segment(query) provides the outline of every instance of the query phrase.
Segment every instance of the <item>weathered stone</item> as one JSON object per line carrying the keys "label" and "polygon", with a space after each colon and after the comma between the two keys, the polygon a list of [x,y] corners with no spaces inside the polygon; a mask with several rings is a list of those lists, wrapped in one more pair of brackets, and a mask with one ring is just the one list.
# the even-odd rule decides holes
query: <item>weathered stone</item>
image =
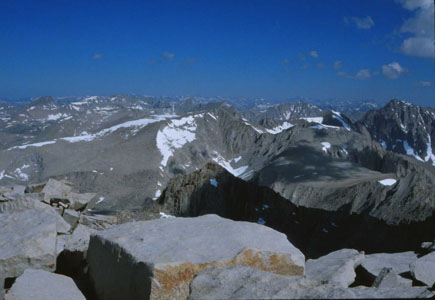
{"label": "weathered stone", "polygon": [[26,269],[23,274],[19,277],[17,279],[10,290],[7,294],[5,300],[63,300],[85,300],[85,298],[77,287],[72,279],[66,276],[52,273],[42,270]]}
{"label": "weathered stone", "polygon": [[68,240],[71,236],[72,235],[58,235],[56,238],[56,257],[57,257],[64,251],[65,247],[66,244]]}
{"label": "weathered stone", "polygon": [[88,193],[80,194],[72,192],[69,192],[66,197],[69,201],[70,208],[76,210],[83,210],[87,205],[96,195],[95,193]]}
{"label": "weathered stone", "polygon": [[355,269],[358,265],[360,265],[364,258],[364,254],[352,249],[343,249],[331,253],[317,259],[309,259],[306,263],[306,273],[307,277],[318,281],[324,284],[333,284],[342,287],[347,287],[354,282],[356,276]]}
{"label": "weathered stone", "polygon": [[97,215],[89,215],[81,214],[80,217],[79,223],[87,226],[92,228],[96,230],[101,230],[109,228],[109,227],[113,225],[103,216]]}
{"label": "weathered stone", "polygon": [[431,253],[421,257],[414,262],[410,266],[410,270],[413,277],[418,280],[431,287],[435,284],[435,252],[431,252]]}
{"label": "weathered stone", "polygon": [[58,215],[43,209],[27,209],[22,211],[0,215],[0,263],[3,267],[7,277],[18,277],[27,268],[35,268],[53,271],[56,265],[56,245],[57,219]]}
{"label": "weathered stone", "polygon": [[12,189],[14,193],[19,194],[24,194],[25,192],[26,186],[20,185],[14,185]]}
{"label": "weathered stone", "polygon": [[1,264],[0,267],[0,300],[3,300],[4,294],[4,288],[5,274],[3,270],[3,268]]}
{"label": "weathered stone", "polygon": [[348,289],[329,285],[320,285],[316,281],[308,279],[303,276],[292,276],[280,275],[264,271],[241,265],[221,267],[207,269],[197,274],[190,284],[190,300],[199,299],[303,299],[353,298],[353,294]]}
{"label": "weathered stone", "polygon": [[36,201],[32,198],[22,197],[22,198],[5,202],[1,202],[0,205],[0,213],[8,213],[16,211],[20,211],[31,208],[39,208],[44,209],[48,206],[46,204],[39,202],[41,201]]}
{"label": "weathered stone", "polygon": [[67,195],[69,193],[72,191],[72,187],[61,182],[50,178],[49,180],[42,190],[42,193],[46,194],[45,195],[45,202],[50,203],[51,199],[54,198],[64,199]]}
{"label": "weathered stone", "polygon": [[89,272],[99,299],[185,299],[189,293],[189,283],[196,273],[204,269],[220,266],[244,264],[259,269],[282,275],[304,275],[304,255],[289,243],[285,235],[265,226],[246,222],[236,222],[213,215],[206,215],[195,218],[178,218],[128,223],[113,227],[91,236],[88,254]]}
{"label": "weathered stone", "polygon": [[424,287],[412,287],[390,288],[379,288],[359,287],[348,289],[354,294],[354,298],[365,299],[373,299],[377,298],[380,299],[384,298],[389,299],[397,299],[404,298],[408,299],[421,298],[432,298],[435,294]]}
{"label": "weathered stone", "polygon": [[435,251],[435,241],[431,242],[423,242],[421,245],[421,249],[422,249],[424,253],[428,253],[433,252]]}
{"label": "weathered stone", "polygon": [[381,288],[389,288],[408,287],[412,287],[412,280],[408,279],[406,279],[398,275],[396,271],[395,271],[391,268],[383,268],[380,273],[376,278],[372,286],[372,287]]}
{"label": "weathered stone", "polygon": [[46,184],[44,183],[41,183],[37,184],[32,184],[27,186],[25,190],[25,193],[41,193],[43,188],[44,188]]}
{"label": "weathered stone", "polygon": [[80,217],[80,213],[74,210],[70,209],[65,209],[62,216],[65,221],[73,227],[74,227],[78,224]]}
{"label": "weathered stone", "polygon": [[83,225],[79,224],[76,228],[71,236],[67,239],[65,244],[64,249],[70,252],[82,252],[84,256],[85,259],[89,245],[90,237],[90,235],[96,233],[97,231],[93,229]]}
{"label": "weathered stone", "polygon": [[410,268],[409,267],[410,264],[417,260],[417,254],[413,252],[409,251],[410,252],[392,253],[382,253],[366,255],[364,260],[361,265],[364,269],[372,275],[372,276],[377,277],[383,268],[391,268],[398,274],[409,272]]}

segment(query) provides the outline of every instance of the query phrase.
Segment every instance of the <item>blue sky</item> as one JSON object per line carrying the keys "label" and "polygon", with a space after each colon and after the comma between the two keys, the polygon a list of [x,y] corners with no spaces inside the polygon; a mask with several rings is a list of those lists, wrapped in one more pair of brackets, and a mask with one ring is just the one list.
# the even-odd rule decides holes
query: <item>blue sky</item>
{"label": "blue sky", "polygon": [[224,0],[174,1],[112,1],[50,0],[38,1],[0,0],[0,98],[14,98],[47,95],[109,95],[119,93],[130,93],[156,95],[244,96],[249,97],[282,98],[299,96],[316,98],[363,99],[388,100],[394,98],[404,99],[418,104],[434,106],[433,0],[338,0],[228,1]]}

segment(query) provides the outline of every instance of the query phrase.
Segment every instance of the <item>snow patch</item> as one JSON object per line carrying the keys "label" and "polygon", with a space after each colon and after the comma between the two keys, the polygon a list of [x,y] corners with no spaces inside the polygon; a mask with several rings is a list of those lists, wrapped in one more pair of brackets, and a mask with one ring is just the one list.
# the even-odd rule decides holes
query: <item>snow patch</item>
{"label": "snow patch", "polygon": [[160,212],[160,219],[173,219],[177,217],[170,215],[163,212]]}
{"label": "snow patch", "polygon": [[195,132],[197,127],[194,116],[190,116],[179,119],[174,119],[169,122],[167,126],[162,129],[158,131],[156,138],[156,145],[163,157],[161,161],[161,166],[166,166],[169,159],[174,153],[175,149],[181,148],[182,146],[195,140],[196,136]]}
{"label": "snow patch", "polygon": [[210,179],[210,184],[215,187],[218,187],[218,183],[216,179],[212,178],[214,179]]}
{"label": "snow patch", "polygon": [[257,222],[257,223],[262,225],[266,224],[265,220],[260,217],[259,218]]}
{"label": "snow patch", "polygon": [[14,172],[14,173],[17,177],[17,179],[24,181],[28,181],[29,179],[29,175],[23,172],[22,169],[28,168],[31,166],[29,165],[24,164],[21,168],[17,168]]}
{"label": "snow patch", "polygon": [[248,166],[243,166],[235,169],[231,166],[230,162],[224,159],[221,155],[216,152],[213,153],[217,156],[211,159],[224,168],[233,175],[237,177],[238,177],[244,173],[245,173],[248,168]]}
{"label": "snow patch", "polygon": [[104,201],[106,199],[104,197],[100,197],[98,201],[95,203],[98,204]]}
{"label": "snow patch", "polygon": [[435,156],[432,152],[431,138],[429,134],[428,135],[427,152],[427,154],[425,158],[424,159],[427,163],[430,160],[432,160],[432,165],[435,166]]}
{"label": "snow patch", "polygon": [[407,155],[415,157],[418,160],[424,162],[424,160],[420,158],[414,150],[408,143],[407,141],[403,141],[403,146],[407,154]]}
{"label": "snow patch", "polygon": [[302,117],[304,118],[300,118],[302,119],[312,123],[317,123],[322,124],[323,120],[323,117]]}
{"label": "snow patch", "polygon": [[273,134],[277,134],[285,130],[294,126],[294,125],[288,122],[283,122],[282,124],[271,129],[266,129],[267,132]]}
{"label": "snow patch", "polygon": [[239,161],[241,161],[239,160],[243,157],[241,156],[238,157],[233,159],[234,163],[237,163]]}
{"label": "snow patch", "polygon": [[386,186],[390,186],[394,185],[397,181],[396,179],[382,179],[384,180],[379,180],[378,182],[383,185]]}
{"label": "snow patch", "polygon": [[323,145],[322,150],[323,151],[326,153],[327,153],[327,149],[330,149],[331,145],[329,142],[322,142],[321,144]]}

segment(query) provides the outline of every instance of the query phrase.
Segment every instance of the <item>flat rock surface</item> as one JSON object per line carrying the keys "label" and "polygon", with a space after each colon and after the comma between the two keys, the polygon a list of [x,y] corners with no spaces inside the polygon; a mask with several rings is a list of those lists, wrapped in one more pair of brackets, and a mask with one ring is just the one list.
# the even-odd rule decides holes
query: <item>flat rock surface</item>
{"label": "flat rock surface", "polygon": [[[246,222],[237,222],[221,218],[215,215],[206,215],[195,218],[180,218],[128,223],[110,228],[91,236],[88,254],[91,276],[95,283],[97,294],[103,299],[115,299],[122,296],[126,298],[143,299],[151,298],[158,299],[168,299],[172,297],[186,298],[188,294],[188,285],[194,274],[204,269],[217,266],[243,264],[278,274],[297,275],[304,275],[304,255],[292,245],[288,241],[285,235],[265,226]],[[142,289],[137,291],[132,288],[132,283],[148,286],[149,290]],[[121,269],[119,261],[125,261]],[[110,278],[106,274],[111,274]]]}
{"label": "flat rock surface", "polygon": [[408,287],[412,287],[412,280],[408,279],[406,279],[398,275],[396,271],[395,271],[391,268],[383,268],[378,276],[375,280],[372,286],[372,287],[381,288],[393,288]]}
{"label": "flat rock surface", "polygon": [[431,252],[431,253],[421,257],[417,260],[410,266],[411,272],[414,278],[418,280],[431,287],[434,285],[435,281],[435,252]]}
{"label": "flat rock surface", "polygon": [[323,285],[319,286],[319,283],[302,276],[293,276],[279,275],[241,265],[207,269],[197,274],[190,285],[190,292],[189,299],[193,300],[200,299],[302,299],[352,298],[353,294],[348,289],[329,285]]}
{"label": "flat rock surface", "polygon": [[435,293],[430,291],[424,287],[412,287],[390,288],[377,288],[361,287],[358,287],[350,289],[354,296],[353,298],[366,299],[372,299],[376,298],[380,299],[384,298],[389,299],[408,298],[406,299],[421,298],[431,298],[435,296]]}
{"label": "flat rock surface", "polygon": [[56,247],[57,219],[58,215],[42,209],[27,209],[27,210],[16,212],[9,214],[0,214],[0,263],[3,267],[7,277],[18,277],[27,268],[36,268],[54,271],[56,263]]}
{"label": "flat rock surface", "polygon": [[366,255],[364,260],[361,265],[362,267],[375,277],[379,275],[379,274],[383,268],[390,268],[394,270],[398,274],[409,272],[410,268],[409,269],[410,264],[417,260],[417,254],[413,252],[409,251],[408,252],[394,253],[382,253]]}
{"label": "flat rock surface", "polygon": [[62,275],[56,274],[41,270],[27,269],[15,282],[10,290],[6,295],[5,300],[86,300],[71,278]]}
{"label": "flat rock surface", "polygon": [[364,258],[364,254],[352,249],[343,249],[331,253],[317,259],[309,259],[306,263],[306,273],[307,277],[318,281],[325,284],[327,283],[336,285],[342,287],[347,287],[354,282],[356,276],[355,269],[358,265],[360,265]]}

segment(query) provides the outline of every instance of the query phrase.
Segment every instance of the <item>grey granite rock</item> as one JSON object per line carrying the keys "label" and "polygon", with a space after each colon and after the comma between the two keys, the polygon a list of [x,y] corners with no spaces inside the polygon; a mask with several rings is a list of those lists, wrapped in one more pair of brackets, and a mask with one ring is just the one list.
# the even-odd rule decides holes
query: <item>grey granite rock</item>
{"label": "grey granite rock", "polygon": [[353,294],[349,289],[330,285],[320,285],[317,281],[308,279],[303,276],[292,276],[280,275],[264,271],[241,265],[230,266],[207,269],[197,274],[190,284],[189,300],[204,299],[317,299],[340,298],[353,298]]}
{"label": "grey granite rock", "polygon": [[285,235],[265,226],[246,222],[236,222],[213,215],[206,215],[195,218],[179,218],[127,223],[119,226],[115,226],[91,236],[88,254],[89,272],[97,294],[102,299],[179,299],[186,298],[190,292],[188,286],[195,273],[205,269],[218,266],[244,264],[262,270],[284,275],[304,275],[304,255],[289,243]]}
{"label": "grey granite rock", "polygon": [[80,217],[80,213],[74,210],[70,209],[65,209],[62,216],[65,221],[73,227],[74,227],[78,224]]}
{"label": "grey granite rock", "polygon": [[404,298],[408,299],[419,298],[431,298],[435,296],[435,293],[430,291],[424,287],[412,287],[390,288],[379,288],[359,287],[348,289],[354,294],[354,298],[365,299],[380,299],[384,298],[389,299],[397,299]]}
{"label": "grey granite rock", "polygon": [[3,267],[7,277],[18,277],[27,268],[35,268],[53,271],[56,265],[56,249],[57,217],[61,217],[55,213],[51,213],[43,209],[29,209],[22,211],[0,215],[0,263]]}
{"label": "grey granite rock", "polygon": [[417,260],[417,254],[413,252],[409,251],[408,252],[394,253],[383,253],[366,255],[364,260],[361,265],[364,269],[372,275],[372,276],[377,277],[383,268],[391,268],[398,274],[409,272],[410,268],[409,267],[410,264]]}
{"label": "grey granite rock", "polygon": [[383,268],[379,274],[376,278],[372,286],[372,287],[381,288],[389,288],[412,287],[412,280],[408,279],[406,279],[398,275],[396,271],[395,271],[391,268]]}
{"label": "grey granite rock", "polygon": [[410,266],[411,273],[415,279],[416,279],[431,287],[435,282],[435,251],[421,257],[413,263]]}
{"label": "grey granite rock", "polygon": [[308,278],[316,280],[324,284],[333,284],[342,287],[347,287],[354,282],[356,276],[355,269],[358,265],[360,265],[364,258],[364,254],[352,249],[343,249],[331,253],[317,259],[309,259],[306,263],[306,274]]}
{"label": "grey granite rock", "polygon": [[4,288],[5,274],[3,270],[3,268],[0,264],[0,300],[3,300],[4,294]]}
{"label": "grey granite rock", "polygon": [[75,229],[72,235],[67,239],[65,244],[64,249],[70,252],[82,252],[84,255],[85,258],[86,256],[89,245],[90,237],[90,235],[96,233],[97,231],[93,229],[83,225],[79,224]]}
{"label": "grey granite rock", "polygon": [[62,182],[50,178],[42,190],[42,193],[46,194],[45,195],[45,200],[48,204],[52,198],[59,198],[61,199],[65,197],[68,193],[72,191],[72,187]]}
{"label": "grey granite rock", "polygon": [[23,274],[19,277],[17,279],[10,290],[6,295],[5,300],[81,300],[85,300],[85,298],[72,279],[63,275],[56,274],[41,270],[30,269],[26,269]]}

